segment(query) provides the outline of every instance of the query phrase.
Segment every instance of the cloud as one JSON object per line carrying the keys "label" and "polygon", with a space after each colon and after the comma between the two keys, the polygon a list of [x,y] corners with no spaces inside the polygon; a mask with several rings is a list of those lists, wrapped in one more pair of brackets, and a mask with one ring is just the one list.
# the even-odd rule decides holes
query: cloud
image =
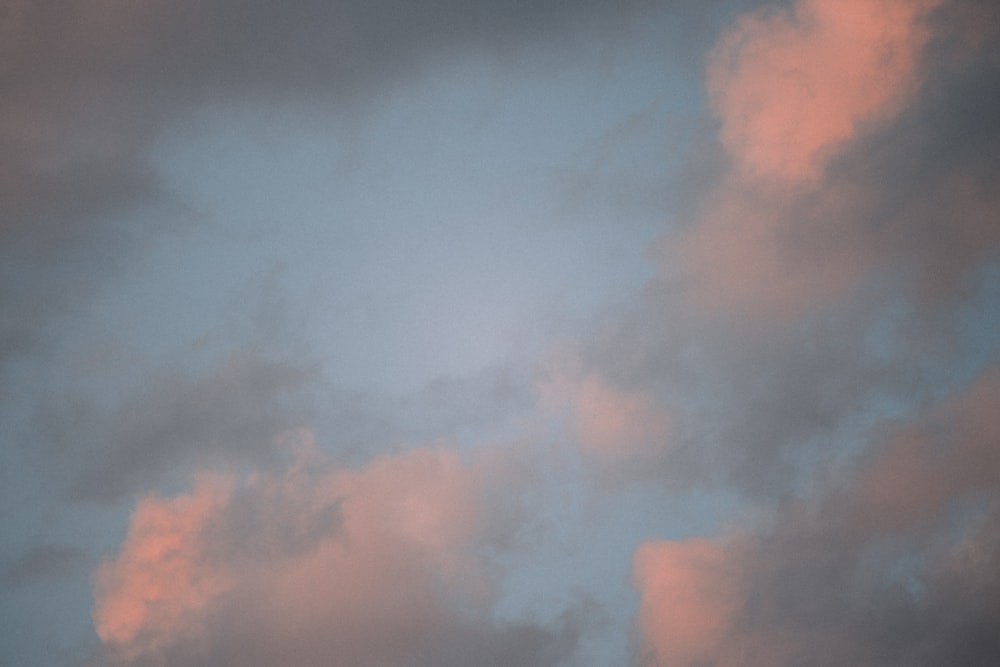
{"label": "cloud", "polygon": [[[803,0],[786,9],[766,7],[744,15],[721,37],[707,62],[706,83],[711,104],[720,121],[720,140],[731,161],[696,209],[692,225],[661,243],[661,281],[684,285],[692,311],[762,320],[794,317],[850,297],[861,284],[876,273],[908,272],[923,296],[955,289],[968,268],[984,260],[1000,241],[983,222],[996,205],[995,195],[983,185],[994,164],[985,151],[968,150],[960,163],[943,163],[964,140],[957,134],[945,145],[957,107],[973,95],[993,109],[990,79],[967,46],[951,42],[962,21],[960,7],[913,1],[839,3]],[[968,118],[963,132],[977,134],[986,145],[996,145],[996,133],[984,122]],[[978,89],[953,84],[952,97],[942,97],[944,82],[959,82],[972,75],[978,82]]]}
{"label": "cloud", "polygon": [[[507,122],[533,128],[518,108],[538,94],[596,138],[628,100],[612,97],[577,116],[579,101],[538,69],[568,64],[560,82],[664,82],[663,96],[675,95],[670,55],[691,60],[691,50],[733,5],[543,1],[533,3],[302,0],[278,6],[229,0],[141,4],[100,0],[7,3],[0,13],[0,411],[10,447],[1,447],[10,539],[0,578],[10,593],[12,661],[65,665],[83,654],[62,616],[52,622],[61,646],[40,637],[50,608],[88,627],[80,579],[112,538],[92,524],[116,521],[114,503],[141,494],[119,549],[93,572],[93,627],[111,664],[580,665],[608,633],[587,636],[586,612],[498,618],[498,591],[515,578],[538,608],[560,608],[568,587],[580,582],[619,604],[627,552],[652,526],[677,525],[652,495],[682,504],[701,529],[728,502],[774,517],[717,536],[648,541],[633,558],[633,580],[642,595],[636,620],[639,659],[656,664],[989,664],[1000,662],[995,372],[938,405],[932,401],[995,356],[996,262],[1000,250],[999,10],[988,0],[788,0],[745,13],[721,37],[705,64],[706,91],[719,132],[678,186],[653,164],[689,147],[689,121],[664,113],[666,97],[603,134],[573,196],[584,218],[648,216],[652,206],[673,223],[655,249],[659,275],[640,296],[611,304],[576,345],[577,362],[533,386],[530,371],[513,361],[474,377],[442,377],[410,396],[340,394],[302,354],[311,344],[330,352],[329,330],[296,348],[269,312],[228,329],[207,320],[176,323],[193,336],[219,334],[208,353],[169,327],[157,360],[141,359],[114,332],[117,318],[138,316],[114,276],[150,279],[141,254],[200,215],[173,200],[151,162],[152,151],[188,132],[205,109],[256,116],[273,140],[290,127],[298,140],[320,126],[336,151],[382,150],[395,139],[354,133],[351,124],[413,98],[450,106],[455,63],[479,87],[498,86],[487,102],[462,108],[455,156],[468,157],[464,141]],[[278,220],[270,238],[204,237],[162,255],[169,285],[190,259],[223,269],[235,256],[251,269],[313,237]],[[493,438],[551,450],[514,473],[462,447]],[[340,261],[312,242],[287,285],[301,291],[298,307],[328,286],[309,264]],[[336,465],[306,447],[289,451],[300,423],[314,424]],[[645,484],[610,496],[588,473]],[[330,321],[348,322],[370,304],[365,289]],[[494,105],[505,122],[478,124],[464,112]],[[559,436],[545,428],[563,416],[573,448],[550,447]],[[511,514],[540,502],[537,523],[526,527]],[[157,495],[197,468],[190,491]],[[604,48],[613,40],[640,37],[620,53]],[[323,236],[353,248],[350,234]]]}
{"label": "cloud", "polygon": [[[922,47],[905,92],[878,121],[859,124],[856,135],[821,153],[814,182],[753,178],[724,163],[707,189],[699,189],[692,220],[671,230],[654,245],[659,274],[621,316],[603,319],[575,350],[574,383],[592,375],[610,388],[650,402],[657,414],[668,415],[669,436],[644,450],[643,466],[626,471],[628,479],[657,480],[674,492],[702,485],[768,502],[810,484],[809,472],[816,464],[855,454],[886,410],[901,415],[917,410],[946,384],[968,380],[968,358],[989,359],[996,354],[986,332],[994,330],[995,264],[1000,248],[1000,227],[992,223],[1000,206],[996,187],[1000,126],[986,120],[1000,113],[996,47],[961,35],[985,30],[966,2],[937,6],[914,25]],[[795,13],[758,11],[753,21],[770,17],[784,27]],[[564,405],[580,404],[580,388],[566,380]],[[571,416],[576,439],[585,429]]]}
{"label": "cloud", "polygon": [[[680,309],[678,300],[685,297],[651,290],[641,308],[611,325],[578,347],[579,376],[596,375],[613,387],[629,387],[628,392],[645,397],[667,421],[668,435],[633,453],[640,466],[617,466],[624,479],[654,481],[673,491],[708,488],[766,501],[808,482],[808,471],[821,460],[845,456],[885,406],[930,396],[932,373],[944,372],[957,356],[968,353],[968,340],[949,315],[942,321],[887,305],[885,290],[874,290],[863,299],[807,317],[780,321],[717,319]],[[917,347],[938,352],[915,364],[913,350]],[[884,340],[908,340],[886,349],[881,347]]]}
{"label": "cloud", "polygon": [[79,564],[82,560],[82,555],[79,550],[69,546],[48,544],[34,545],[23,553],[0,566],[0,586],[13,588],[19,586],[23,586],[46,577],[64,575],[70,572],[73,565]]}
{"label": "cloud", "polygon": [[697,224],[682,237],[665,262],[677,259],[685,273],[683,278],[689,290],[691,310],[712,316],[733,315],[740,318],[768,320],[793,318],[817,305],[823,305],[848,295],[872,260],[873,251],[861,232],[852,223],[855,204],[850,192],[832,188],[810,197],[761,188],[731,178],[707,199]]}
{"label": "cloud", "polygon": [[[999,111],[995,48],[974,47],[958,38],[968,30],[963,4],[943,6],[931,15],[932,36],[918,76],[924,85],[894,117],[829,159],[817,188],[767,188],[727,172],[691,226],[664,240],[660,277],[651,285],[643,311],[586,354],[591,363],[641,388],[677,381],[678,389],[664,392],[688,430],[675,439],[677,454],[693,453],[686,462],[675,456],[670,463],[686,471],[708,468],[708,476],[765,497],[800,483],[799,471],[824,458],[840,456],[862,437],[859,430],[882,405],[908,403],[930,396],[944,377],[951,381],[962,357],[994,353],[975,351],[976,328],[991,324],[969,325],[963,312],[989,310],[991,278],[979,272],[998,256],[1000,228],[990,223],[1000,203],[989,183],[997,177],[996,155],[1000,134],[985,118]],[[674,480],[666,466],[663,479]]]}
{"label": "cloud", "polygon": [[787,8],[768,6],[740,17],[734,27],[721,37],[708,60],[707,87],[712,107],[721,120],[721,139],[744,179],[800,183],[819,179],[824,159],[856,134],[862,125],[893,117],[918,87],[918,57],[930,34],[920,20],[937,3],[932,0],[897,0],[843,4],[829,0],[799,0]]}
{"label": "cloud", "polygon": [[48,435],[46,446],[53,453],[89,448],[93,456],[74,462],[68,491],[74,499],[107,502],[148,489],[151,483],[165,480],[181,466],[219,465],[222,461],[237,467],[248,464],[254,467],[272,465],[283,458],[282,434],[299,423],[310,409],[310,391],[317,383],[316,369],[286,361],[239,352],[203,372],[187,374],[176,370],[162,370],[142,379],[144,385],[109,411],[93,398],[69,400],[62,396],[49,397],[38,406],[34,418],[40,433]]}
{"label": "cloud", "polygon": [[95,586],[98,601],[94,613],[95,628],[104,643],[118,646],[123,659],[132,660],[144,654],[160,650],[177,637],[190,641],[201,631],[206,607],[212,600],[232,586],[231,578],[220,568],[201,568],[201,525],[222,506],[231,492],[231,482],[215,478],[203,478],[190,494],[167,500],[153,497],[142,500],[133,511],[128,534],[115,561],[106,561],[96,573]]}
{"label": "cloud", "polygon": [[785,502],[771,522],[713,539],[698,538],[644,543],[635,553],[632,576],[643,597],[636,621],[643,652],[650,664],[692,665],[879,664],[932,665],[957,660],[963,664],[988,665],[1000,660],[1000,645],[992,629],[1000,622],[999,542],[995,532],[1000,523],[1000,460],[995,451],[995,435],[1000,429],[994,410],[1000,390],[995,366],[968,388],[889,436],[852,470],[826,469],[812,494]]}
{"label": "cloud", "polygon": [[611,460],[640,456],[664,447],[668,437],[670,424],[667,415],[650,396],[638,391],[630,391],[618,388],[597,373],[589,373],[581,377],[555,371],[539,385],[541,405],[556,409],[569,408],[572,430],[585,452]]}
{"label": "cloud", "polygon": [[712,664],[716,657],[716,647],[723,639],[741,600],[738,574],[731,564],[724,544],[701,538],[692,538],[687,540],[646,542],[637,549],[633,561],[633,580],[641,595],[637,624],[643,647],[640,652],[640,663],[680,665]]}
{"label": "cloud", "polygon": [[[922,84],[904,95],[905,104],[822,157],[816,182],[768,184],[731,169],[721,174],[690,225],[666,236],[658,246],[659,274],[647,290],[642,308],[587,345],[584,364],[640,390],[657,390],[685,428],[673,438],[673,453],[661,469],[664,479],[678,484],[700,468],[706,476],[764,496],[798,483],[800,466],[843,453],[878,405],[909,403],[931,394],[943,377],[951,379],[965,354],[992,355],[989,351],[972,352],[977,335],[961,313],[985,309],[993,289],[982,268],[995,261],[1000,244],[1000,227],[991,223],[1000,204],[996,194],[998,127],[985,120],[1000,111],[996,47],[984,47],[982,37],[961,38],[970,31],[970,5],[952,2],[931,12],[918,30],[927,43],[911,77]],[[768,17],[785,27],[790,15],[761,11],[751,25]]]}
{"label": "cloud", "polygon": [[115,556],[104,561],[94,576],[94,625],[114,664],[191,664],[216,663],[312,665],[328,663],[331,658],[353,665],[399,665],[522,664],[557,664],[573,652],[577,621],[569,617],[552,626],[494,621],[491,612],[495,580],[480,543],[494,508],[483,504],[484,485],[499,475],[491,457],[466,465],[453,449],[421,448],[379,457],[357,470],[329,469],[305,432],[299,462],[285,472],[253,475],[242,482],[219,476],[200,477],[192,491],[173,498],[147,497],[135,507],[126,538]]}
{"label": "cloud", "polygon": [[970,389],[926,414],[918,424],[900,430],[869,459],[855,486],[857,522],[866,524],[870,530],[918,531],[926,525],[933,525],[943,519],[951,504],[958,498],[979,492],[991,495],[997,492],[997,475],[1000,471],[1000,456],[995,439],[1000,430],[1000,418],[994,408],[1000,398],[1000,376],[995,368],[979,378]]}

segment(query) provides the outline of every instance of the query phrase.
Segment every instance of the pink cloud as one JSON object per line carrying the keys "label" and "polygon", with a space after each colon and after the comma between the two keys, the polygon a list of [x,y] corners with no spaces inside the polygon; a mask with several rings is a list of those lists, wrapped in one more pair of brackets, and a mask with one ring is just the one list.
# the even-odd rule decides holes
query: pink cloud
{"label": "pink cloud", "polygon": [[669,423],[666,416],[645,393],[636,391],[624,391],[612,386],[597,374],[591,374],[582,380],[575,398],[575,426],[577,433],[585,447],[592,451],[616,455],[635,454],[652,447],[663,445],[668,433]]}
{"label": "pink cloud", "polygon": [[487,621],[492,590],[486,566],[474,549],[483,524],[479,495],[484,478],[496,473],[491,462],[467,466],[453,450],[423,448],[378,458],[358,470],[329,470],[303,463],[284,473],[255,475],[239,485],[221,477],[204,477],[191,492],[172,498],[147,497],[136,506],[127,535],[117,554],[103,562],[94,578],[94,628],[114,660],[124,664],[170,661],[234,660],[243,664],[318,664],[329,659],[332,646],[341,664],[405,664],[414,651],[432,651],[436,641],[463,625]]}
{"label": "pink cloud", "polygon": [[895,228],[889,232],[894,238],[882,238],[891,224],[887,222],[877,229],[865,223],[875,197],[870,180],[832,179],[825,170],[829,158],[859,145],[857,141],[897,117],[923,83],[919,57],[931,34],[924,20],[935,0],[901,0],[842,2],[831,0],[799,0],[787,8],[767,7],[744,15],[718,41],[708,60],[706,75],[710,104],[721,122],[720,139],[731,159],[731,169],[703,203],[694,226],[665,247],[664,272],[678,266],[685,278],[692,307],[760,319],[784,318],[848,294],[875,261],[907,243],[912,234]]}
{"label": "pink cloud", "polygon": [[641,596],[635,623],[644,664],[742,666],[797,664],[951,664],[993,664],[996,654],[995,628],[1000,616],[1000,579],[1000,454],[996,442],[1000,429],[1000,373],[995,367],[973,384],[875,446],[874,456],[860,461],[854,470],[832,472],[811,494],[785,502],[768,523],[736,536],[648,542],[638,546],[633,559],[633,581]]}
{"label": "pink cloud", "polygon": [[995,370],[981,377],[972,387],[940,406],[919,423],[900,430],[872,459],[860,474],[852,495],[858,522],[874,532],[912,532],[941,521],[952,503],[971,494],[994,491],[1000,486],[1000,448],[997,444],[1000,425],[1000,374]]}
{"label": "pink cloud", "polygon": [[633,560],[633,581],[642,594],[636,622],[640,636],[641,656],[651,664],[687,665],[692,664],[719,664],[720,649],[733,621],[733,617],[744,601],[737,564],[729,555],[726,541],[692,538],[686,540],[645,542],[636,550]]}
{"label": "pink cloud", "polygon": [[232,577],[225,570],[203,562],[205,523],[224,508],[232,489],[230,480],[218,477],[202,477],[191,493],[171,499],[148,497],[139,502],[132,514],[129,531],[115,560],[105,560],[95,574],[94,589],[98,601],[93,610],[94,627],[102,641],[120,648],[120,655],[128,660],[178,640],[191,641],[199,637],[199,629],[209,605],[232,585]]}
{"label": "pink cloud", "polygon": [[744,15],[718,42],[708,61],[707,85],[712,107],[722,121],[721,140],[745,177],[782,181],[814,181],[820,177],[823,159],[856,134],[859,125],[892,117],[918,85],[917,59],[929,33],[918,21],[934,0],[896,0],[841,2],[834,0],[800,0],[787,9],[770,7]]}
{"label": "pink cloud", "polygon": [[[796,202],[783,192],[759,189],[731,178],[709,198],[699,222],[683,237],[675,248],[687,276],[693,306],[698,310],[733,313],[763,319],[793,315],[816,303],[824,303],[848,293],[872,259],[873,249],[850,220],[839,218],[838,226],[822,229],[812,220],[795,215]],[[816,218],[850,213],[854,194],[831,189],[827,191],[812,213]]]}
{"label": "pink cloud", "polygon": [[566,373],[559,371],[540,386],[543,403],[552,408],[569,408],[571,423],[576,437],[587,452],[605,457],[624,458],[654,453],[665,447],[670,428],[670,420],[666,412],[646,392],[625,390],[615,386],[599,374],[590,373],[580,377],[574,373]]}

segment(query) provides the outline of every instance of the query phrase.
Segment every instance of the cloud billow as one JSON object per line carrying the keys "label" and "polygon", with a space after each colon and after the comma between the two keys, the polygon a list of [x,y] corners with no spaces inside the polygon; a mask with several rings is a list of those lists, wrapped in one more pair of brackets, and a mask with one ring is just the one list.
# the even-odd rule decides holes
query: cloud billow
{"label": "cloud billow", "polygon": [[336,470],[323,462],[308,433],[303,433],[299,462],[284,472],[255,475],[242,482],[219,476],[203,476],[190,492],[171,498],[150,497],[140,501],[132,515],[129,532],[118,553],[103,563],[95,576],[94,624],[114,664],[197,664],[238,661],[242,664],[316,665],[332,660],[356,665],[570,664],[582,620],[569,616],[553,625],[493,620],[491,610],[495,581],[476,549],[485,516],[501,508],[483,506],[481,494],[485,480],[502,481],[488,461],[465,465],[453,451],[425,448],[378,458],[359,470]]}

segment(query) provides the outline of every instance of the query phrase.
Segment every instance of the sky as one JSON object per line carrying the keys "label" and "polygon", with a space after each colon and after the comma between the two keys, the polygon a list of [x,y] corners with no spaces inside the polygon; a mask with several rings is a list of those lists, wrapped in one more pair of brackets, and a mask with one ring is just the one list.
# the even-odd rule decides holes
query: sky
{"label": "sky", "polygon": [[448,667],[476,666],[685,667],[1000,665],[1000,7],[988,0],[637,0],[236,2],[232,1],[0,0],[0,664],[44,666]]}

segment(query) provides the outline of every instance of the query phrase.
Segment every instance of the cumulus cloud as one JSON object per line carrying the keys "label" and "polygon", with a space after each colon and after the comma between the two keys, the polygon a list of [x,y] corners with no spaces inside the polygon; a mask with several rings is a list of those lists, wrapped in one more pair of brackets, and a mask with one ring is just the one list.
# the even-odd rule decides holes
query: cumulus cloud
{"label": "cumulus cloud", "polygon": [[679,665],[896,664],[931,665],[958,660],[963,664],[988,665],[1000,660],[1000,645],[994,631],[1000,621],[997,568],[1000,563],[1000,546],[994,534],[1000,518],[1000,460],[996,453],[998,380],[995,367],[970,387],[906,426],[900,426],[851,470],[828,470],[813,494],[788,501],[767,525],[717,538],[648,542],[635,551],[633,578],[643,597],[636,621],[643,654],[649,664]]}
{"label": "cumulus cloud", "polygon": [[204,569],[200,567],[200,537],[204,521],[218,511],[233,485],[221,479],[203,478],[190,494],[171,499],[147,498],[140,502],[133,512],[128,535],[115,562],[105,562],[96,574],[95,584],[97,603],[94,614],[95,628],[102,641],[118,647],[122,660],[133,660],[142,655],[160,650],[178,637],[186,642],[197,638],[203,627],[205,609],[208,603],[231,586],[230,578],[220,568]]}
{"label": "cumulus cloud", "polygon": [[887,2],[838,3],[831,0],[801,0],[788,7],[768,6],[741,16],[734,27],[722,36],[708,59],[707,87],[712,106],[721,121],[721,139],[744,179],[799,183],[819,179],[824,159],[869,123],[896,115],[918,84],[918,57],[930,34],[921,20],[936,3],[931,0],[894,0]]}
{"label": "cumulus cloud", "polygon": [[[967,21],[986,10],[973,4],[855,3],[849,10],[857,17],[873,11],[864,25],[836,21],[819,2],[751,13],[723,38],[709,62],[709,88],[730,162],[690,225],[664,241],[660,276],[647,295],[663,324],[659,329],[639,315],[590,348],[590,361],[649,387],[671,374],[687,387],[671,396],[692,428],[680,440],[694,442],[715,476],[762,497],[770,519],[728,529],[718,536],[647,541],[633,553],[633,580],[642,597],[635,621],[640,665],[777,665],[992,664],[999,660],[997,586],[998,475],[995,365],[963,391],[934,404],[943,377],[954,383],[956,359],[974,350],[977,324],[958,321],[959,302],[978,303],[994,290],[978,272],[997,257],[996,198],[985,184],[995,175],[996,131],[979,113],[996,108],[996,52]],[[809,102],[826,94],[807,86],[809,70],[783,69],[782,60],[798,48],[807,66],[836,41],[873,38],[873,52],[849,55],[845,68],[866,63],[885,90],[872,96],[849,83],[828,114],[793,122]],[[872,425],[868,409],[884,401],[897,401],[913,414],[907,423]],[[882,13],[906,9],[899,23],[867,34]],[[754,90],[739,88],[744,75],[774,78]],[[889,42],[898,45],[893,56],[869,59]],[[676,489],[678,483],[664,466],[662,478]]]}
{"label": "cumulus cloud", "polygon": [[[1000,203],[991,182],[998,176],[995,157],[1000,134],[985,118],[998,110],[996,49],[974,36],[965,41],[959,35],[982,32],[981,24],[970,30],[968,15],[987,10],[951,2],[931,10],[911,5],[913,45],[924,45],[908,68],[907,84],[876,121],[853,123],[855,133],[817,153],[815,178],[751,177],[734,164],[722,167],[709,191],[701,190],[691,222],[665,235],[654,245],[660,271],[633,312],[608,324],[580,347],[581,366],[632,390],[656,396],[673,417],[670,444],[656,461],[655,474],[674,487],[695,479],[720,481],[763,498],[803,483],[801,473],[819,460],[843,455],[882,406],[911,406],[935,392],[934,384],[952,373],[964,354],[993,355],[975,342],[989,323],[969,324],[967,312],[989,311],[994,292],[988,268],[1000,249],[1000,228],[991,222]],[[772,25],[791,31],[798,4],[788,10],[758,10],[748,19],[756,32]],[[866,9],[859,3],[856,12],[881,12],[890,2]]]}
{"label": "cumulus cloud", "polygon": [[[691,309],[752,319],[792,318],[850,297],[866,280],[909,271],[923,296],[956,289],[968,269],[987,258],[1000,240],[983,221],[996,206],[995,195],[982,185],[994,166],[984,146],[997,144],[996,133],[983,121],[966,118],[961,132],[979,134],[983,150],[966,150],[960,163],[942,163],[963,140],[950,134],[957,100],[973,96],[994,109],[992,86],[969,46],[952,42],[962,16],[961,6],[916,1],[840,3],[801,0],[786,8],[765,7],[742,16],[719,41],[708,60],[705,86],[720,123],[719,140],[730,158],[715,187],[698,203],[691,225],[662,242],[661,280],[684,285]],[[958,83],[971,75],[978,80],[979,93]],[[945,81],[955,86],[949,97],[942,97]],[[978,58],[989,58],[989,49],[981,48]],[[958,75],[954,63],[965,62]]]}
{"label": "cumulus cloud", "polygon": [[495,621],[491,611],[495,594],[493,572],[478,543],[495,508],[483,504],[486,482],[497,480],[496,458],[486,457],[467,465],[453,449],[424,448],[378,457],[362,468],[349,470],[328,467],[305,433],[298,464],[283,473],[254,475],[241,482],[228,477],[202,476],[192,491],[170,499],[154,496],[142,499],[133,512],[128,533],[117,554],[104,562],[94,576],[94,625],[114,664],[193,664],[216,663],[314,665],[335,661],[362,665],[557,664],[573,653],[576,620],[550,626]]}

